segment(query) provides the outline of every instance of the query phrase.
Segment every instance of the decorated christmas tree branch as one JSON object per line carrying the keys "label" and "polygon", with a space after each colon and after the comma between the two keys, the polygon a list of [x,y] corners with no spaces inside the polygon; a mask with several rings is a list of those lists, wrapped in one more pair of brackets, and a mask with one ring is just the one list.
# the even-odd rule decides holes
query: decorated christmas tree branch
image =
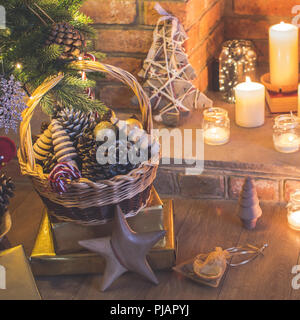
{"label": "decorated christmas tree branch", "polygon": [[92,101],[86,92],[87,88],[95,87],[97,79],[83,80],[79,71],[70,68],[70,63],[85,55],[92,46],[92,40],[95,36],[95,30],[89,24],[93,21],[79,10],[85,0],[0,0],[0,5],[4,6],[6,12],[7,28],[0,31],[0,62],[2,66],[0,71],[5,79],[9,79],[12,74],[15,80],[21,83],[27,95],[31,95],[35,89],[47,79],[62,72],[66,75],[63,81],[44,96],[41,102],[44,111],[50,113],[54,105],[58,103],[63,106],[72,105],[74,109],[87,110],[96,110],[100,113],[108,111],[101,101]]}

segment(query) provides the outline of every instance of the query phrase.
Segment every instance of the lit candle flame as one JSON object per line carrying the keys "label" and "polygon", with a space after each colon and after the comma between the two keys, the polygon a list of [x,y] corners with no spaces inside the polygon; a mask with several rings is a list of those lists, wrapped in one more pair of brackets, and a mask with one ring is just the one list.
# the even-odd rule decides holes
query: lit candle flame
{"label": "lit candle flame", "polygon": [[294,136],[289,136],[288,139],[290,142],[294,141],[295,140]]}
{"label": "lit candle flame", "polygon": [[250,77],[248,76],[246,76],[246,81],[247,83],[251,83],[252,82]]}

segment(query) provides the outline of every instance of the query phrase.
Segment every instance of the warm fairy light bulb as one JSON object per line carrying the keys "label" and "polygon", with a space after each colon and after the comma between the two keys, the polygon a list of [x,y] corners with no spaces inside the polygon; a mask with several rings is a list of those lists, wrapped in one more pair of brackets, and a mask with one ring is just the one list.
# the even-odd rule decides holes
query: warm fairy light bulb
{"label": "warm fairy light bulb", "polygon": [[82,61],[83,59],[82,55],[81,57],[80,55],[78,58],[79,61]]}
{"label": "warm fairy light bulb", "polygon": [[17,69],[21,69],[22,68],[22,64],[21,63],[17,63],[16,66]]}

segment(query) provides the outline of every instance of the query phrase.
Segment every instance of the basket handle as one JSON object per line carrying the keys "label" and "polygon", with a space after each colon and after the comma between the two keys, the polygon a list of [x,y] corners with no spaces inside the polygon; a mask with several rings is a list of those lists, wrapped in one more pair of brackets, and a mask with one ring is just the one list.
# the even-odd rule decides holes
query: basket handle
{"label": "basket handle", "polygon": [[[58,76],[45,80],[44,83],[37,88],[27,102],[28,107],[23,111],[22,116],[23,119],[20,125],[20,148],[18,152],[19,161],[22,172],[29,172],[33,175],[37,175],[36,166],[32,143],[30,122],[35,109],[44,95],[59,83],[64,77],[63,73],[58,75]],[[76,69],[88,72],[102,72],[107,73],[123,82],[132,89],[138,100],[142,116],[142,123],[145,130],[150,133],[153,127],[151,105],[148,97],[141,86],[137,81],[135,77],[128,72],[117,67],[100,63],[101,62],[93,61],[83,60],[70,63],[70,66]]]}
{"label": "basket handle", "polygon": [[71,66],[83,71],[88,72],[100,72],[107,73],[119,80],[125,84],[132,89],[138,100],[139,105],[142,116],[142,122],[143,126],[147,133],[151,133],[153,127],[152,116],[152,111],[150,102],[149,98],[141,86],[137,81],[135,77],[130,73],[124,70],[117,67],[105,64],[96,61],[84,60],[72,62]]}

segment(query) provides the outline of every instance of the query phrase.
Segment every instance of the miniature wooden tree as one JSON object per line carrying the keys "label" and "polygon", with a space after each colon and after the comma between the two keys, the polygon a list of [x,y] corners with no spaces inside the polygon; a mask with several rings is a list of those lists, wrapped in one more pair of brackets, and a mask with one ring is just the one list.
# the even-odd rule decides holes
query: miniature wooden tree
{"label": "miniature wooden tree", "polygon": [[261,217],[262,213],[261,207],[260,207],[256,189],[253,180],[248,176],[245,180],[240,196],[239,201],[238,214],[245,228],[250,230],[256,227],[257,220]]}

